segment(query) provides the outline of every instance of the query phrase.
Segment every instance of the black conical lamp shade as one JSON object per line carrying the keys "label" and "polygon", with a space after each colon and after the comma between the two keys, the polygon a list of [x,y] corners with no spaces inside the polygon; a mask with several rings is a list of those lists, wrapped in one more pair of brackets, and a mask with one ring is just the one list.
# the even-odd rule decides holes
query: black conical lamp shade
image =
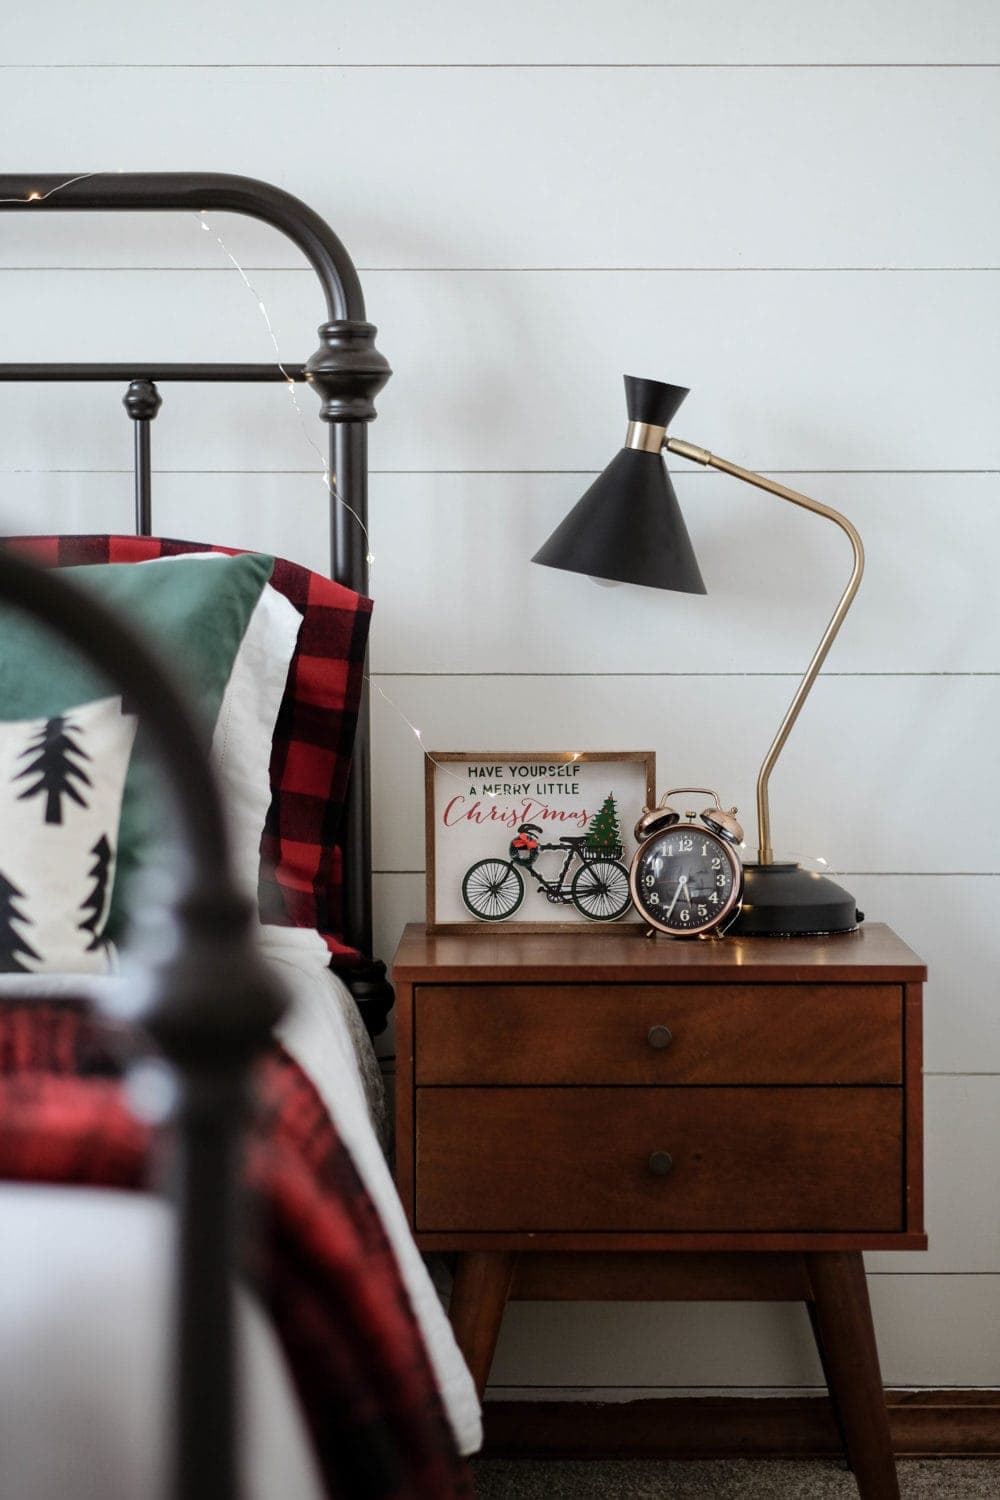
{"label": "black conical lamp shade", "polygon": [[[537,563],[598,578],[703,595],[706,591],[674,490],[659,451],[623,447],[532,558]],[[665,429],[688,392],[685,388],[625,376],[628,420]]]}

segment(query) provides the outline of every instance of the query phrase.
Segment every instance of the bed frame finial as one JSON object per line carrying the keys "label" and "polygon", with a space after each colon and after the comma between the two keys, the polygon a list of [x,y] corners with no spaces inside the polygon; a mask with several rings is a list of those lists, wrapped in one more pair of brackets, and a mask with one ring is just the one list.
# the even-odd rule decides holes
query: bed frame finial
{"label": "bed frame finial", "polygon": [[322,324],[318,330],[320,346],[306,362],[306,379],[315,388],[321,399],[321,416],[327,422],[372,421],[376,415],[374,398],[387,382],[392,372],[388,362],[375,346],[376,327],[369,322],[344,319]]}

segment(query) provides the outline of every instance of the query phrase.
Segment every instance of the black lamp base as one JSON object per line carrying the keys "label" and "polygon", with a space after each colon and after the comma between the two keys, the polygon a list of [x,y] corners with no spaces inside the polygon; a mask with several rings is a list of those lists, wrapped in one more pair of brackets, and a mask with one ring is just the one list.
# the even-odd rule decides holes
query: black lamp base
{"label": "black lamp base", "polygon": [[732,935],[785,937],[853,932],[863,919],[852,896],[828,878],[792,863],[749,864],[744,865],[745,879],[743,905],[739,916],[728,931]]}

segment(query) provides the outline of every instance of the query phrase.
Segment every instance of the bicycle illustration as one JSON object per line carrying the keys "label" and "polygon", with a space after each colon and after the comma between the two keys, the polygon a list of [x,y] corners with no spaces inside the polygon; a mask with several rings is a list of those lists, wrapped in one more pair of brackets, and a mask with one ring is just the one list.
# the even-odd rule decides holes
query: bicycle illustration
{"label": "bicycle illustration", "polygon": [[[462,900],[473,915],[482,921],[500,921],[510,917],[521,907],[525,893],[524,873],[535,881],[539,891],[551,904],[571,904],[585,917],[594,921],[614,921],[624,915],[631,905],[628,870],[620,860],[621,844],[594,847],[585,835],[562,835],[556,843],[541,844],[542,830],[537,824],[520,824],[515,838],[510,842],[508,858],[484,858],[471,865],[462,882]],[[539,855],[556,850],[565,856],[557,876],[547,880],[535,866]]]}

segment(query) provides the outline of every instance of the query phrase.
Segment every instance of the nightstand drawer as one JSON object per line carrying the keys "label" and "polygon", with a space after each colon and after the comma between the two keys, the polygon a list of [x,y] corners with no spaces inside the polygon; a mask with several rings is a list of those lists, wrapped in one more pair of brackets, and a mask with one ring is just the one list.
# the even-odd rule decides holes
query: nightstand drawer
{"label": "nightstand drawer", "polygon": [[903,1229],[903,1094],[897,1088],[451,1088],[419,1088],[416,1097],[416,1228],[429,1231],[770,1232],[898,1231]]}
{"label": "nightstand drawer", "polygon": [[902,1078],[902,990],[899,984],[616,984],[420,985],[415,992],[416,1082],[423,1084],[899,1084]]}

